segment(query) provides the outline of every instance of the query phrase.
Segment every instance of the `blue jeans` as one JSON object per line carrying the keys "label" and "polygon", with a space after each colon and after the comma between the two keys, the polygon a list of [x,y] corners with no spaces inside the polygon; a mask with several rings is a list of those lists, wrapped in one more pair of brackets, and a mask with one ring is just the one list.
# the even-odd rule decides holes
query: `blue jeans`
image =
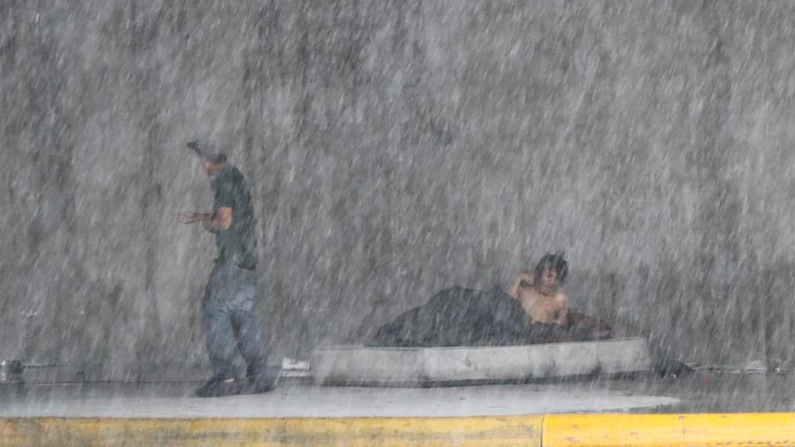
{"label": "blue jeans", "polygon": [[216,264],[206,287],[202,307],[203,322],[206,334],[206,345],[210,361],[217,377],[226,378],[238,377],[234,365],[235,343],[246,363],[248,379],[255,379],[265,374],[265,367],[267,359],[267,349],[264,344],[260,322],[254,311],[254,302],[256,294],[256,271],[242,269],[230,264]]}

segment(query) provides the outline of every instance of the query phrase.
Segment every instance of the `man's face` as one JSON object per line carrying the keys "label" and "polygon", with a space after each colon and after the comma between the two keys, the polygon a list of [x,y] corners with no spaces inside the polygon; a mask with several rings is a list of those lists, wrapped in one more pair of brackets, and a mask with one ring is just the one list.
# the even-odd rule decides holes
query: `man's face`
{"label": "man's face", "polygon": [[538,290],[541,294],[548,295],[552,295],[557,291],[558,285],[558,277],[557,272],[551,269],[545,269],[538,279],[538,285],[537,283]]}
{"label": "man's face", "polygon": [[213,174],[214,170],[214,165],[210,161],[203,157],[199,157],[199,163],[202,169],[205,173],[206,175],[210,176]]}

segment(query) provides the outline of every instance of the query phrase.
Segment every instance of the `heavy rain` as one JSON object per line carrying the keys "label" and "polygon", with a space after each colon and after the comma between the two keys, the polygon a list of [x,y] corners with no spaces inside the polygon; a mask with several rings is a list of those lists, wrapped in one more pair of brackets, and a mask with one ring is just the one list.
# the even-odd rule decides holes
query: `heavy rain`
{"label": "heavy rain", "polygon": [[[0,3],[0,218],[5,234],[0,240],[0,417],[37,416],[267,416],[463,416],[540,414],[550,412],[792,412],[795,262],[795,159],[790,146],[795,138],[795,3],[788,1],[480,1],[242,0],[238,1],[6,0]],[[530,272],[547,253],[565,253],[568,269],[564,289],[570,309],[611,325],[614,339],[641,340],[650,352],[643,371],[615,378],[592,370],[584,378],[515,376],[509,380],[405,386],[326,386],[314,376],[318,349],[368,347],[385,326],[451,288],[507,291],[518,272]],[[205,287],[220,255],[214,231],[179,222],[179,212],[204,212],[217,217],[218,197],[201,156],[223,154],[242,174],[252,203],[256,258],[253,316],[260,321],[268,367],[281,376],[274,392],[200,400],[193,391],[214,374],[206,346]],[[243,378],[247,362],[235,351],[234,368]],[[189,141],[210,149],[193,153]],[[501,361],[487,356],[484,369]]]}

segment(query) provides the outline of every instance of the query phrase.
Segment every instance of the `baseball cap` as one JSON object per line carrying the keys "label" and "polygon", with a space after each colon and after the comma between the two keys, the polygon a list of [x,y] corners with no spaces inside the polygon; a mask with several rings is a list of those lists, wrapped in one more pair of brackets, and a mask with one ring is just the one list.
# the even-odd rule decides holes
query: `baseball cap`
{"label": "baseball cap", "polygon": [[210,145],[206,143],[201,143],[197,141],[191,141],[186,143],[186,147],[196,153],[196,155],[209,161],[214,164],[219,164],[224,163],[227,159],[226,155],[222,153],[218,152]]}

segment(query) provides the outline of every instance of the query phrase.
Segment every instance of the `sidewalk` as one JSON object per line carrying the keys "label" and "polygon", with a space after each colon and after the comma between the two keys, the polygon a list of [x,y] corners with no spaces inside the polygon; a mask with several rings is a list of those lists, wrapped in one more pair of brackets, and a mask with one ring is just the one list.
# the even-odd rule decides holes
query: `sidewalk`
{"label": "sidewalk", "polygon": [[269,394],[232,396],[206,399],[191,396],[197,383],[183,384],[145,384],[140,386],[112,384],[30,386],[26,395],[0,394],[0,417],[179,418],[309,418],[514,416],[534,414],[644,410],[649,411],[682,403],[678,398],[632,393],[623,390],[591,389],[585,384],[553,385],[502,385],[440,388],[378,388],[298,386],[280,388]]}
{"label": "sidewalk", "polygon": [[[30,385],[25,393],[16,393],[12,387],[0,387],[0,446],[168,445],[245,446],[329,445],[342,446],[376,446],[411,445],[419,446],[554,445],[643,445],[647,446],[706,445],[795,445],[795,419],[792,380],[787,377],[697,375],[689,378],[665,380],[608,380],[424,389],[285,386],[270,394],[201,399],[190,396],[197,383],[155,384],[92,384]],[[734,414],[696,414],[705,412]]]}

